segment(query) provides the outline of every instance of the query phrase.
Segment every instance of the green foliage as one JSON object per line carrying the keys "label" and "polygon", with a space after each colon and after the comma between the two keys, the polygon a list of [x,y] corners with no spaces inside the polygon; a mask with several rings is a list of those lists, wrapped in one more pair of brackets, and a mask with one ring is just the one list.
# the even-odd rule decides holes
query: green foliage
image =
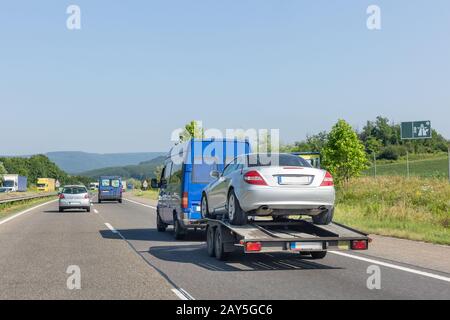
{"label": "green foliage", "polygon": [[82,184],[86,185],[89,183],[89,179],[85,177],[75,176],[70,176],[44,155],[35,155],[28,158],[22,157],[0,158],[0,162],[2,162],[6,171],[12,174],[18,174],[27,177],[29,186],[35,184],[38,178],[52,178],[60,181],[62,185],[67,184]]}
{"label": "green foliage", "polygon": [[195,138],[202,139],[204,135],[204,131],[199,124],[199,121],[191,121],[185,125],[185,129],[184,130],[180,135],[180,142],[184,142],[190,140],[191,138]]}
{"label": "green foliage", "polygon": [[407,148],[405,146],[395,145],[389,145],[384,148],[380,152],[377,156],[378,159],[394,160],[398,160],[400,157],[405,156],[407,152]]}
{"label": "green foliage", "polygon": [[370,154],[374,154],[372,153],[379,154],[380,149],[382,148],[382,144],[381,140],[380,140],[375,137],[372,137],[372,136],[367,139],[365,144],[366,150],[367,153]]}
{"label": "green foliage", "polygon": [[350,178],[359,176],[363,170],[367,169],[367,165],[368,161],[367,156],[364,150],[364,146],[358,138],[357,134],[347,122],[343,120],[339,120],[329,133],[326,145],[322,150],[322,163],[331,173],[335,178],[337,182],[347,182]]}
{"label": "green foliage", "polygon": [[2,162],[0,162],[0,186],[3,180],[2,174],[3,176],[3,174],[7,174],[8,173]]}
{"label": "green foliage", "polygon": [[408,151],[410,153],[428,153],[443,152],[447,151],[448,145],[448,141],[435,130],[432,130],[432,139],[426,139],[407,141],[401,141],[400,124],[390,123],[388,119],[380,116],[374,121],[368,121],[359,136],[365,145],[366,151],[370,154],[374,152],[377,154],[377,158],[382,159],[397,159]]}
{"label": "green foliage", "polygon": [[321,152],[322,148],[326,145],[328,136],[328,134],[326,131],[322,131],[317,134],[313,135],[308,135],[305,141],[296,142],[293,146],[288,146],[283,148],[283,152]]}
{"label": "green foliage", "polygon": [[129,183],[133,185],[134,187],[134,189],[141,189],[142,187],[142,182],[138,180],[133,178],[129,178],[128,180],[127,178],[127,183]]}
{"label": "green foliage", "polygon": [[151,178],[156,178],[155,173],[157,167],[162,165],[166,157],[159,157],[148,161],[143,162],[138,165],[133,165],[121,167],[114,167],[98,169],[82,173],[80,175],[87,177],[91,179],[97,179],[101,176],[108,175],[116,175],[121,177],[125,179],[133,178],[140,181],[152,179]]}

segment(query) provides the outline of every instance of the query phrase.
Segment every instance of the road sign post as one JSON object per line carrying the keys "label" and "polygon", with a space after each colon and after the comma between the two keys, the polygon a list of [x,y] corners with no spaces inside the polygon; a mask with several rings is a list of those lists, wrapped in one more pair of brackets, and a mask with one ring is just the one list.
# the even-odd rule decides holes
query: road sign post
{"label": "road sign post", "polygon": [[409,154],[408,150],[406,154],[406,159],[407,173],[407,177],[408,179],[410,178],[410,174],[409,159]]}
{"label": "road sign post", "polygon": [[377,153],[373,152],[374,166],[374,175],[376,179],[377,176],[377,167],[376,158],[376,154]]}

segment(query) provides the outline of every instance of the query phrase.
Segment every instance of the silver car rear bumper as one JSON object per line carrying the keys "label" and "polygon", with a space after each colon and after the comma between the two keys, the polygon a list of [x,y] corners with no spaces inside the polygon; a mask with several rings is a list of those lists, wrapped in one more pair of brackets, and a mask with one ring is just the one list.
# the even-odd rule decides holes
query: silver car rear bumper
{"label": "silver car rear bumper", "polygon": [[244,211],[248,212],[257,210],[263,207],[273,210],[277,210],[284,211],[288,214],[292,214],[294,210],[312,210],[322,208],[329,208],[334,206],[335,200],[335,192],[334,187],[301,188],[256,187],[258,188],[246,189],[241,191],[235,190],[238,199],[241,207]]}
{"label": "silver car rear bumper", "polygon": [[59,202],[59,207],[62,208],[87,208],[91,206],[91,204],[90,199],[60,199]]}

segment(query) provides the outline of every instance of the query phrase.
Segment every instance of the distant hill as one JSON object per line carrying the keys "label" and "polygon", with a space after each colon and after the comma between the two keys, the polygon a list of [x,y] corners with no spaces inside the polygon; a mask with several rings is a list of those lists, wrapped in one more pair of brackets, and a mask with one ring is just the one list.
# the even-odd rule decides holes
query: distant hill
{"label": "distant hill", "polygon": [[141,180],[155,178],[154,173],[157,167],[163,164],[166,156],[160,156],[149,161],[144,161],[137,165],[133,165],[112,167],[103,168],[80,173],[80,175],[89,177],[96,180],[99,176],[108,175],[116,175],[120,176],[124,179],[135,178],[133,179]]}
{"label": "distant hill", "polygon": [[137,165],[144,161],[152,160],[166,153],[162,152],[153,152],[131,153],[123,153],[103,154],[80,152],[52,152],[45,154],[49,159],[54,162],[63,170],[70,174],[79,174],[79,173],[107,167],[119,167],[131,165]]}

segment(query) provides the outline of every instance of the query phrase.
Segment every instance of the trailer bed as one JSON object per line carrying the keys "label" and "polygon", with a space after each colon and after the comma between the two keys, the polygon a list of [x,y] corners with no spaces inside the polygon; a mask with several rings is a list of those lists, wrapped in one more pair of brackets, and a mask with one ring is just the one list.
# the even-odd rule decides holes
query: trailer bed
{"label": "trailer bed", "polygon": [[200,223],[207,226],[207,241],[208,251],[211,256],[214,255],[220,259],[224,258],[227,253],[234,251],[239,247],[243,248],[245,253],[276,252],[287,252],[285,251],[310,253],[318,257],[325,256],[327,250],[367,250],[369,241],[367,234],[337,223],[332,223],[328,225],[316,225],[308,220],[289,220],[277,222],[269,220],[251,221],[248,224],[240,226],[232,225],[226,220],[213,219],[203,219]]}

